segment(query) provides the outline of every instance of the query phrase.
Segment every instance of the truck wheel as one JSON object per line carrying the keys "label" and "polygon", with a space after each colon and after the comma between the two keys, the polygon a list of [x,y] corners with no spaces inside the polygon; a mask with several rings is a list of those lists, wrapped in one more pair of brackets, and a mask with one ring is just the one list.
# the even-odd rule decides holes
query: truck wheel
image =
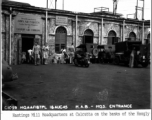
{"label": "truck wheel", "polygon": [[85,64],[85,67],[89,67],[89,64]]}
{"label": "truck wheel", "polygon": [[134,62],[134,67],[137,68],[138,66],[138,61],[136,59]]}
{"label": "truck wheel", "polygon": [[118,57],[117,58],[116,56],[115,61],[114,63],[118,65],[119,65],[120,61]]}
{"label": "truck wheel", "polygon": [[148,65],[148,63],[142,63],[142,67],[147,67]]}
{"label": "truck wheel", "polygon": [[77,66],[78,66],[77,60],[75,58],[74,60],[74,65]]}

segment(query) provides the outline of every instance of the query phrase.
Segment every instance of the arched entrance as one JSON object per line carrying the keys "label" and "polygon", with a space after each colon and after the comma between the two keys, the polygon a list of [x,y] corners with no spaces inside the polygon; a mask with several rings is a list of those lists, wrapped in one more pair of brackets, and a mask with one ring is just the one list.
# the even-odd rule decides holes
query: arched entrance
{"label": "arched entrance", "polygon": [[93,31],[89,29],[87,29],[84,33],[83,39],[83,43],[93,43],[93,38],[94,34],[93,36]]}
{"label": "arched entrance", "polygon": [[136,41],[136,34],[133,32],[132,31],[129,35],[129,40],[132,41]]}
{"label": "arched entrance", "polygon": [[108,34],[107,44],[110,45],[115,43],[118,42],[118,37],[116,37],[116,32],[113,30],[111,30]]}
{"label": "arched entrance", "polygon": [[58,27],[56,31],[55,38],[55,52],[58,53],[62,50],[60,49],[66,48],[67,36],[67,32],[65,28],[63,27]]}

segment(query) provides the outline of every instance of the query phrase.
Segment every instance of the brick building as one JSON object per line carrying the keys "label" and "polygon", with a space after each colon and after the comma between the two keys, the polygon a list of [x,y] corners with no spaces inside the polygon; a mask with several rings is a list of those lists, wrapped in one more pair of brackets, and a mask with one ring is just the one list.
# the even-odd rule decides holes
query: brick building
{"label": "brick building", "polygon": [[21,54],[22,52],[32,48],[36,39],[41,46],[45,43],[48,43],[50,50],[50,60],[53,53],[58,53],[61,49],[63,47],[67,48],[69,46],[73,43],[75,47],[82,43],[106,44],[114,44],[114,42],[124,41],[129,40],[140,41],[144,44],[148,43],[150,39],[150,20],[142,21],[134,19],[129,19],[123,18],[121,14],[114,14],[108,11],[104,11],[89,13],[76,13],[71,11],[48,9],[46,14],[46,9],[33,6],[29,5],[31,4],[8,1],[2,3],[2,57],[11,64],[15,65],[21,63]]}

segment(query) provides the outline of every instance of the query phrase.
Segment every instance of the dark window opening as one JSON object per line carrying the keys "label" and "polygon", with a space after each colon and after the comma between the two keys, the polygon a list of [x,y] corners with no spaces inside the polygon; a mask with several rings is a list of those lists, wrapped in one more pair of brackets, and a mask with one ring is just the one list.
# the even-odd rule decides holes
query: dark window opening
{"label": "dark window opening", "polygon": [[92,30],[89,29],[84,32],[83,43],[93,43],[93,34]]}
{"label": "dark window opening", "polygon": [[66,44],[67,34],[66,29],[64,27],[60,27],[56,30],[55,43],[55,51],[56,53],[60,53],[61,51],[61,49],[66,48]]}
{"label": "dark window opening", "polygon": [[136,36],[134,32],[131,32],[129,35],[129,39],[128,40],[132,41],[136,41]]}
{"label": "dark window opening", "polygon": [[116,35],[115,31],[111,30],[108,34],[107,44],[110,45],[112,45],[118,42],[118,37],[116,37]]}
{"label": "dark window opening", "polygon": [[93,43],[93,36],[84,36],[84,43]]}

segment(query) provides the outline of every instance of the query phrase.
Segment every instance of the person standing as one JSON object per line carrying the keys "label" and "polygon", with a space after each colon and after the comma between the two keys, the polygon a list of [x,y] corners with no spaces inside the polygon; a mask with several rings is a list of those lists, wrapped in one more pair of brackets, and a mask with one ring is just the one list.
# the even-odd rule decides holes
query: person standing
{"label": "person standing", "polygon": [[135,55],[135,51],[136,53],[135,49],[134,47],[130,55],[129,67],[133,68],[134,67]]}
{"label": "person standing", "polygon": [[73,62],[74,54],[75,50],[73,44],[73,42],[69,48],[69,54],[70,64],[74,63]]}
{"label": "person standing", "polygon": [[40,59],[40,47],[36,41],[34,46],[33,46],[34,60],[35,65],[39,65]]}
{"label": "person standing", "polygon": [[45,44],[42,48],[42,54],[43,58],[42,56],[43,60],[43,64],[47,64],[48,56],[49,48],[47,44]]}
{"label": "person standing", "polygon": [[33,50],[29,49],[28,52],[28,57],[29,55],[28,62],[28,63],[32,63],[33,61],[33,55],[32,57],[33,53]]}
{"label": "person standing", "polygon": [[22,52],[22,61],[21,59],[22,63],[24,63],[26,62],[26,52]]}

